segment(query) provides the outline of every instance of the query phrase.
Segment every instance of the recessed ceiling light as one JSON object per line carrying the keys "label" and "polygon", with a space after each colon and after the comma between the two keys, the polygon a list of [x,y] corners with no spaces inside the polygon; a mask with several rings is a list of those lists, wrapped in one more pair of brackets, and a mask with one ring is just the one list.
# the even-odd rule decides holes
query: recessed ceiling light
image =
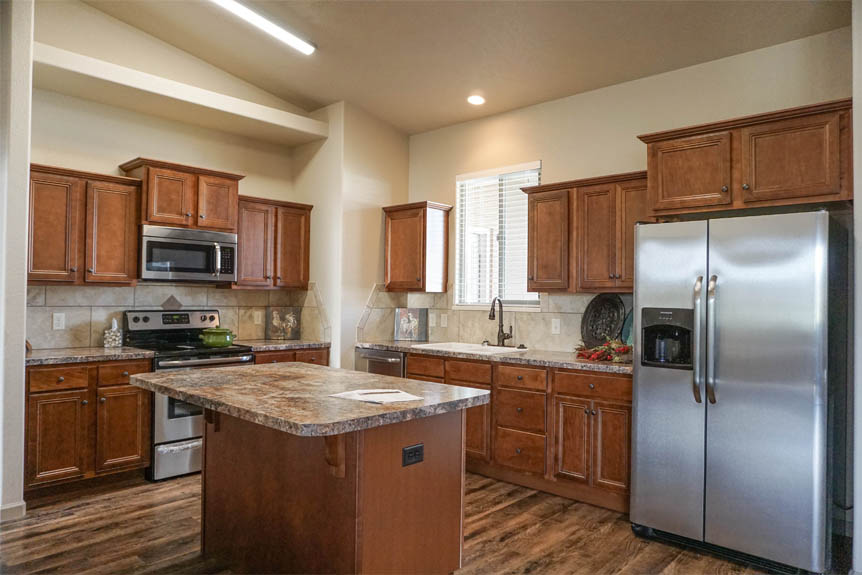
{"label": "recessed ceiling light", "polygon": [[485,98],[480,95],[475,94],[468,97],[467,100],[470,104],[477,106],[481,105],[485,103]]}
{"label": "recessed ceiling light", "polygon": [[249,23],[293,48],[306,55],[310,55],[315,51],[315,47],[243,5],[233,0],[209,0],[212,2],[229,11]]}

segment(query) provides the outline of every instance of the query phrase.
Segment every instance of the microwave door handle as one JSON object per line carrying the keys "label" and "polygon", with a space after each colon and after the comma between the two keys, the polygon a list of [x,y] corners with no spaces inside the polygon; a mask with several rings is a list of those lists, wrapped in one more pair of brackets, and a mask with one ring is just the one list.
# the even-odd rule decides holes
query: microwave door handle
{"label": "microwave door handle", "polygon": [[706,390],[709,403],[716,404],[715,385],[715,379],[716,345],[715,341],[716,321],[715,315],[717,275],[713,275],[709,280],[707,294],[707,352],[706,375]]}
{"label": "microwave door handle", "polygon": [[215,260],[214,271],[214,275],[218,278],[221,272],[221,249],[220,244],[216,242],[214,245],[214,256]]}
{"label": "microwave door handle", "polygon": [[702,344],[702,300],[703,276],[698,276],[694,286],[693,294],[694,322],[692,365],[692,390],[696,403],[702,403],[702,398],[701,391],[703,380],[701,348]]}

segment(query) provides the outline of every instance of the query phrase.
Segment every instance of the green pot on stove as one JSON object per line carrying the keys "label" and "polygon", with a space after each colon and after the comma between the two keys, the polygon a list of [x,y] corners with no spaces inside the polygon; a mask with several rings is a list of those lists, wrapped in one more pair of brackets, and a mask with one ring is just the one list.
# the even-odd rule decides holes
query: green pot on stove
{"label": "green pot on stove", "polygon": [[216,348],[232,346],[236,336],[229,328],[205,328],[199,336],[205,347],[212,347]]}

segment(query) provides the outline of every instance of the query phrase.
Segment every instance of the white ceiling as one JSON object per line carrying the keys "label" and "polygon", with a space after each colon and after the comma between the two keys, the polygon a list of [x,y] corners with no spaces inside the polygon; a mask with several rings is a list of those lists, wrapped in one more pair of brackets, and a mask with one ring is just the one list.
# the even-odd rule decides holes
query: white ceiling
{"label": "white ceiling", "polygon": [[[309,111],[343,99],[357,105],[408,133],[416,133],[764,47],[850,25],[850,1],[617,1],[497,2],[244,0],[246,4],[319,47],[312,56],[303,56],[209,2],[201,0],[87,0],[89,4]],[[467,104],[466,97],[474,91],[483,94],[488,102],[479,108]]]}

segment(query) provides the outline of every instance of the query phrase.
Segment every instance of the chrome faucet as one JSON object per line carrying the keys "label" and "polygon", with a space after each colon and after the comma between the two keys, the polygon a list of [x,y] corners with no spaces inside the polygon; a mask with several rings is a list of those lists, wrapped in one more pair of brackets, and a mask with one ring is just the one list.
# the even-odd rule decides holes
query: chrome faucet
{"label": "chrome faucet", "polygon": [[512,338],[513,327],[510,324],[508,333],[504,331],[503,324],[504,326],[503,317],[503,302],[499,297],[495,297],[492,301],[489,316],[489,320],[495,320],[495,304],[499,304],[499,324],[497,338],[497,346],[505,346],[505,341]]}

